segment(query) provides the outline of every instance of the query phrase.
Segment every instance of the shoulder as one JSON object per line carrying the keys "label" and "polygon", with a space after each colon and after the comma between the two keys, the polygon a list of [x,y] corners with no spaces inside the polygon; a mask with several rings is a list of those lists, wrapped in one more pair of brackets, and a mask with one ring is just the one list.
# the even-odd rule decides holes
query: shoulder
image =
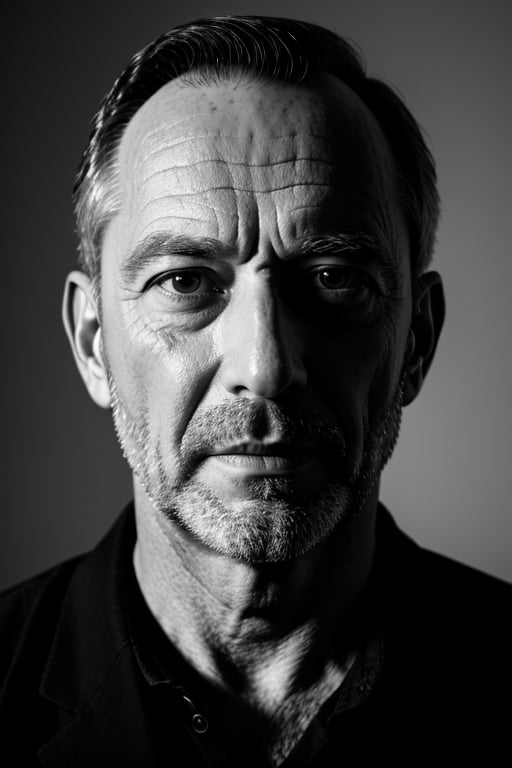
{"label": "shoulder", "polygon": [[[47,662],[50,657],[66,594],[81,557],[77,557],[58,565],[9,589],[0,594],[0,718],[3,739],[9,743],[21,739],[24,749],[30,750],[35,743],[43,743],[53,727],[54,710],[40,702],[39,689]],[[32,726],[27,730],[22,728],[28,721]]]}
{"label": "shoulder", "polygon": [[16,584],[0,592],[0,621],[14,622],[15,624],[29,615],[40,598],[53,584],[61,581],[62,574],[71,571],[75,563],[81,561],[82,555],[63,562]]}
{"label": "shoulder", "polygon": [[[435,708],[441,707],[439,691],[451,692],[446,700],[470,716],[471,703],[477,698],[487,701],[489,710],[500,700],[500,686],[512,687],[512,663],[510,653],[512,642],[512,628],[510,620],[512,609],[512,585],[491,575],[420,546],[403,533],[389,516],[385,523],[380,559],[378,595],[381,619],[387,641],[388,659],[395,681],[401,679],[400,688],[409,691],[402,699],[412,701],[416,691],[421,691],[427,701],[435,702]],[[495,663],[499,663],[499,675],[495,674]]]}
{"label": "shoulder", "polygon": [[[133,509],[128,506],[101,541],[91,551],[68,560],[9,589],[0,594],[0,723],[10,740],[21,739],[27,753],[44,743],[63,726],[82,703],[90,700],[106,678],[120,649],[126,641],[120,610],[114,599],[118,583],[117,577],[121,567],[120,560],[130,562],[134,535]],[[26,722],[32,726],[27,732]]]}
{"label": "shoulder", "polygon": [[[378,521],[377,564],[375,574],[376,614],[379,618],[383,640],[383,669],[374,703],[386,726],[393,721],[402,722],[410,743],[435,745],[448,744],[452,755],[482,752],[492,744],[504,746],[509,733],[510,705],[504,705],[503,691],[512,689],[512,631],[510,619],[512,604],[512,585],[453,559],[421,547],[399,529],[386,511]],[[468,732],[473,740],[467,744]]]}
{"label": "shoulder", "polygon": [[471,604],[482,598],[486,599],[508,600],[512,599],[512,584],[478,569],[455,560],[449,557],[418,546],[417,559],[417,570],[419,575],[428,585],[429,581],[452,594],[471,596]]}
{"label": "shoulder", "polygon": [[[395,648],[397,659],[407,660],[417,669],[419,658],[427,676],[435,669],[460,680],[468,679],[468,671],[493,658],[501,657],[502,669],[512,684],[512,664],[509,650],[512,644],[512,585],[500,579],[450,558],[421,547],[399,529],[387,511],[380,521],[380,554],[378,551],[376,572],[378,608],[391,647]],[[491,684],[491,676],[486,674],[485,679]]]}
{"label": "shoulder", "polygon": [[455,658],[462,664],[484,655],[503,654],[509,659],[509,649],[512,643],[512,629],[510,618],[512,611],[512,585],[500,579],[445,556],[418,546],[403,574],[402,589],[411,628],[422,634],[432,647],[452,654],[451,666],[456,666]]}
{"label": "shoulder", "polygon": [[512,605],[512,585],[496,577],[444,555],[413,544],[403,559],[397,562],[397,575],[404,580],[409,579],[404,585],[406,594],[415,603],[441,616],[451,617],[451,622],[465,618],[472,623],[493,618],[495,623],[506,618],[506,608],[510,609]]}
{"label": "shoulder", "polygon": [[91,626],[91,634],[101,606],[108,615],[107,599],[115,581],[114,576],[120,568],[120,562],[130,558],[135,538],[135,530],[133,504],[131,502],[118,517],[101,541],[90,551],[67,560],[35,576],[0,593],[0,686],[9,665],[19,667],[23,656],[43,659],[52,645],[57,630],[76,628],[80,622],[86,626]]}
{"label": "shoulder", "polygon": [[512,600],[512,584],[456,560],[423,547],[414,541],[399,528],[387,510],[381,506],[377,529],[378,557],[379,566],[391,589],[411,600],[416,597],[411,606],[420,601],[426,607],[435,605],[437,611],[448,605],[451,611],[458,612],[468,611],[474,615],[476,611],[491,612],[510,604]]}
{"label": "shoulder", "polygon": [[47,652],[68,586],[76,567],[82,559],[82,555],[59,564],[0,593],[0,683],[4,682],[13,663],[19,655],[21,647],[29,647],[32,659]]}

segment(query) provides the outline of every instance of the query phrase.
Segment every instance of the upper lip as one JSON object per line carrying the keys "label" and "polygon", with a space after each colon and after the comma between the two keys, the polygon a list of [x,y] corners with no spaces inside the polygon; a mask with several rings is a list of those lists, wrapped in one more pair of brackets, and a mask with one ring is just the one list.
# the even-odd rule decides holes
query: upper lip
{"label": "upper lip", "polygon": [[294,457],[314,453],[314,448],[310,445],[304,444],[300,444],[278,441],[264,443],[257,441],[246,441],[217,447],[211,452],[214,455],[238,454],[242,455],[275,456]]}

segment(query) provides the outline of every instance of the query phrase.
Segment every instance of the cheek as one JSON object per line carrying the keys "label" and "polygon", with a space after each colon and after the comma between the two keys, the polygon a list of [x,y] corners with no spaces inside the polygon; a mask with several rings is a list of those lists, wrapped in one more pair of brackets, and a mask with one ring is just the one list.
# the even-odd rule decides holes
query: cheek
{"label": "cheek", "polygon": [[391,405],[401,379],[403,357],[401,339],[381,327],[377,331],[370,329],[347,335],[341,341],[329,343],[328,351],[322,355],[322,363],[318,370],[318,381],[322,382],[321,389],[328,403],[329,410],[335,415],[347,438],[348,443],[357,455],[363,448],[363,443],[369,430],[385,416]]}
{"label": "cheek", "polygon": [[139,319],[131,323],[127,322],[120,333],[107,335],[107,353],[119,393],[127,409],[135,419],[140,418],[144,409],[152,435],[158,435],[168,443],[170,439],[178,443],[194,410],[202,397],[213,367],[211,357],[213,345],[207,331],[186,335],[176,334],[167,329],[150,322],[143,322]]}
{"label": "cheek", "polygon": [[386,417],[391,406],[395,400],[404,375],[404,365],[405,345],[400,337],[386,345],[377,361],[367,395],[368,428],[373,428]]}

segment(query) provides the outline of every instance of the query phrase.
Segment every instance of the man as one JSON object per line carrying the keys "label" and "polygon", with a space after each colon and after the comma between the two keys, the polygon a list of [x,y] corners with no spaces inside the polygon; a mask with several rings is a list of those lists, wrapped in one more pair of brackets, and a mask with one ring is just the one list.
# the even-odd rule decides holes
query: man
{"label": "man", "polygon": [[386,84],[367,78],[355,53],[341,38],[313,25],[282,19],[229,17],[199,21],[170,31],[134,57],[102,105],[78,177],[75,193],[82,268],[68,275],[63,318],[79,371],[95,403],[112,411],[119,440],[134,476],[134,501],[94,552],[59,566],[4,595],[2,605],[4,639],[2,705],[5,744],[14,743],[17,763],[53,766],[118,765],[308,766],[354,765],[386,757],[399,764],[415,764],[440,753],[450,758],[500,751],[505,743],[506,713],[499,694],[510,684],[509,586],[419,548],[399,531],[378,500],[379,478],[398,437],[401,408],[416,399],[434,354],[444,315],[441,279],[429,267],[439,209],[433,163],[412,115]]}

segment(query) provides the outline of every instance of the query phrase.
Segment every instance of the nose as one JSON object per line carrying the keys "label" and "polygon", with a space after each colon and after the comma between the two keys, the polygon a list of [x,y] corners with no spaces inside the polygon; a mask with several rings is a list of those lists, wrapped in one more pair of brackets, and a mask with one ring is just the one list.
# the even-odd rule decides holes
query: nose
{"label": "nose", "polygon": [[258,397],[273,398],[304,387],[307,379],[304,357],[304,341],[296,320],[291,315],[290,311],[279,298],[276,290],[269,279],[247,291],[225,311],[222,346],[221,381],[226,390],[233,394],[246,392]]}

